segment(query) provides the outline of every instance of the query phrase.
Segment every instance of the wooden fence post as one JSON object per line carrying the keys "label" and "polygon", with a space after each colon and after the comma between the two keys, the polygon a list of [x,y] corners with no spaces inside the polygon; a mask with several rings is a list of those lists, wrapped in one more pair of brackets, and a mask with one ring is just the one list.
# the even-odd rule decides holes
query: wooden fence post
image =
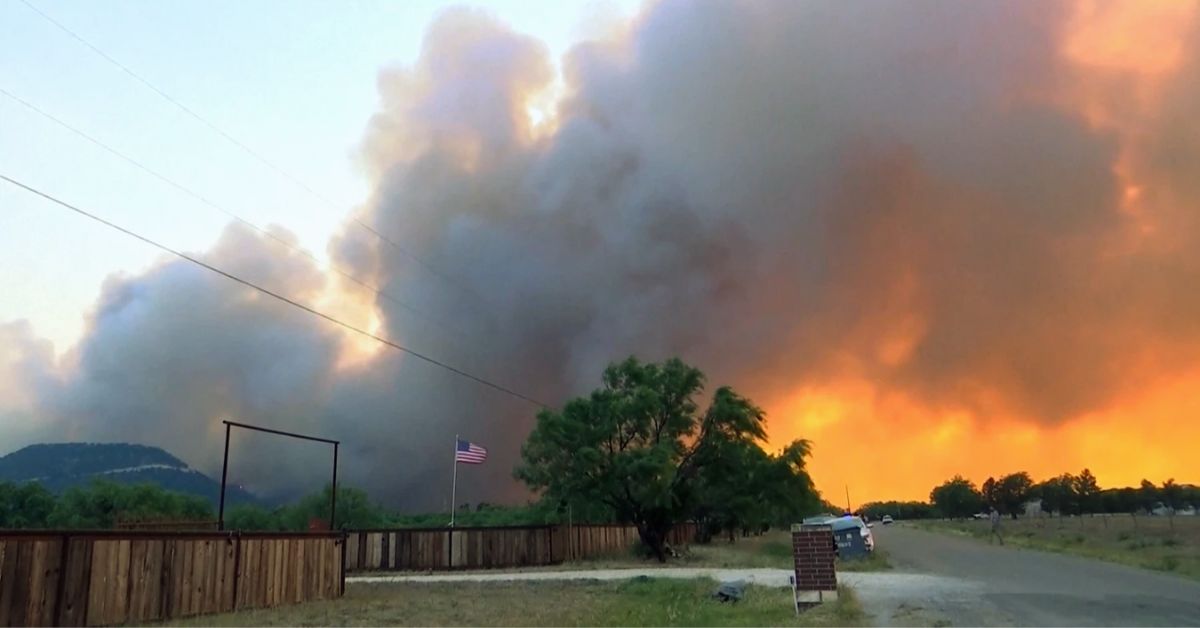
{"label": "wooden fence post", "polygon": [[346,556],[349,533],[343,530],[341,541],[341,565],[340,588],[339,595],[343,597],[345,592],[346,572]]}
{"label": "wooden fence post", "polygon": [[62,544],[60,551],[59,571],[57,581],[57,589],[55,593],[55,602],[51,625],[58,626],[62,625],[60,621],[62,602],[66,585],[66,571],[70,544],[69,535],[63,534],[60,540]]}
{"label": "wooden fence post", "polygon": [[241,567],[240,562],[241,553],[240,549],[241,539],[241,530],[234,533],[235,549],[233,583],[233,610],[238,611],[239,583]]}

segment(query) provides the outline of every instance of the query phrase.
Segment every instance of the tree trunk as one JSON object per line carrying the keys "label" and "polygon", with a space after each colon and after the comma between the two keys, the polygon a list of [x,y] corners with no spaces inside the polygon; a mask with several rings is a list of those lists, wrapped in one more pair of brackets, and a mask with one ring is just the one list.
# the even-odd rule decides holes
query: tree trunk
{"label": "tree trunk", "polygon": [[638,523],[637,525],[639,536],[646,547],[660,563],[666,563],[666,558],[665,543],[666,535],[660,530],[658,530],[648,524]]}

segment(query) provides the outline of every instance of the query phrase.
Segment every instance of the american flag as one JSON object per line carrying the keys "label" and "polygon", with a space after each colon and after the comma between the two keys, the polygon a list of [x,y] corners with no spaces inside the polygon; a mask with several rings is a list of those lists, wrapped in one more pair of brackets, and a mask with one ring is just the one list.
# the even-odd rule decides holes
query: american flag
{"label": "american flag", "polygon": [[470,464],[481,464],[487,459],[487,452],[486,448],[464,440],[457,439],[456,444],[455,461]]}

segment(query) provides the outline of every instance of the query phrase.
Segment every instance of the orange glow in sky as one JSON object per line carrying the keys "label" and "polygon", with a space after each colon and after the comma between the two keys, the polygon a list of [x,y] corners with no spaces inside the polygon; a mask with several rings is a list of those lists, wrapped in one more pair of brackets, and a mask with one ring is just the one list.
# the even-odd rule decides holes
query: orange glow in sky
{"label": "orange glow in sky", "polygon": [[[1027,470],[1036,480],[1089,467],[1103,486],[1135,485],[1144,478],[1157,482],[1173,477],[1185,482],[1200,480],[1200,462],[1193,450],[1200,437],[1200,370],[1181,372],[1141,356],[1129,356],[1125,368],[1146,384],[1081,415],[1050,420],[1009,413],[1002,402],[987,410],[946,409],[925,404],[922,400],[851,377],[830,385],[804,387],[766,402],[771,412],[771,446],[780,447],[797,437],[815,442],[810,469],[827,498],[840,505],[847,484],[855,506],[867,501],[891,499],[927,500],[931,487],[958,473],[980,484],[988,477]],[[1114,258],[1171,246],[1170,234],[1160,232],[1157,219],[1179,215],[1168,199],[1154,196],[1157,173],[1141,144],[1156,124],[1164,92],[1180,72],[1195,25],[1196,2],[1107,2],[1084,0],[1077,3],[1062,39],[1060,54],[1071,75],[1053,99],[1095,127],[1113,135],[1120,145],[1111,168],[1119,184],[1118,205],[1130,222],[1105,255]],[[890,322],[898,332],[878,345],[876,359],[887,365],[902,364],[927,333],[917,306]],[[1146,330],[1149,339],[1157,330]]]}

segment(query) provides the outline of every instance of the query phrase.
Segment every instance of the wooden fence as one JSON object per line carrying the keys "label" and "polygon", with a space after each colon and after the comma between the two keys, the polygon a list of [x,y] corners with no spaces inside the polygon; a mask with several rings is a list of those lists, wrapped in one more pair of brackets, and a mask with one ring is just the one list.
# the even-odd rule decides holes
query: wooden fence
{"label": "wooden fence", "polygon": [[303,534],[190,532],[100,532],[0,531],[0,625],[106,625],[160,621],[195,615],[265,607],[339,597],[344,591],[344,543],[341,533]]}
{"label": "wooden fence", "polygon": [[[454,528],[410,528],[361,530],[348,532],[346,572],[387,570],[412,571],[497,568],[546,565],[628,552],[638,538],[636,527],[621,525],[545,525]],[[693,542],[696,534],[695,524],[687,523],[674,528],[667,539],[672,546],[682,546]]]}

